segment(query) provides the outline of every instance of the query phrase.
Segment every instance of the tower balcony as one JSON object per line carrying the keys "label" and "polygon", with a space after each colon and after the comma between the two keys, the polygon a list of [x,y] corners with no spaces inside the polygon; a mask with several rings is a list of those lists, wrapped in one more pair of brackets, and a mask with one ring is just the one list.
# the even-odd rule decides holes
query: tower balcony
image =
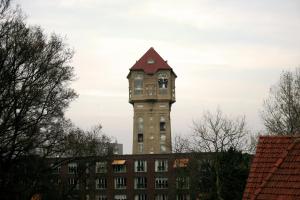
{"label": "tower balcony", "polygon": [[147,92],[140,91],[142,92],[135,93],[135,94],[130,91],[129,92],[129,101],[130,103],[134,103],[136,101],[164,101],[175,102],[175,94],[169,94],[171,93],[167,90],[163,90],[165,91],[159,91],[159,93],[146,91]]}

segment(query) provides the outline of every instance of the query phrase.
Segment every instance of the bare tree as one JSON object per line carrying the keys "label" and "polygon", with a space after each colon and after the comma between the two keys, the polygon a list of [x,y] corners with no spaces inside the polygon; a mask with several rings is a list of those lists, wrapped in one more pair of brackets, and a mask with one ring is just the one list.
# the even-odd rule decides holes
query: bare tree
{"label": "bare tree", "polygon": [[289,71],[283,71],[277,84],[271,87],[269,97],[264,102],[263,106],[263,110],[261,114],[264,124],[267,130],[270,134],[283,135],[291,135],[296,134],[300,132],[300,68],[296,68],[295,72]]}
{"label": "bare tree", "polygon": [[8,8],[10,4],[10,0],[0,0],[0,20],[1,18],[4,13]]}
{"label": "bare tree", "polygon": [[210,168],[212,171],[209,173],[215,174],[211,177],[214,177],[215,198],[219,200],[223,199],[222,191],[222,187],[221,162],[223,154],[231,149],[237,150],[241,150],[246,148],[246,143],[247,139],[246,137],[248,132],[245,126],[245,117],[239,117],[235,119],[231,119],[225,116],[220,109],[217,109],[216,113],[212,113],[208,111],[204,113],[200,121],[194,122],[194,133],[190,140],[191,148],[194,152],[211,152],[211,161],[207,163],[212,166]]}
{"label": "bare tree", "polygon": [[220,109],[217,109],[216,113],[212,114],[211,112],[207,111],[203,116],[201,120],[197,122],[194,122],[194,133],[192,138],[193,150],[200,152],[224,152],[230,148],[234,148],[238,150],[245,148],[245,144],[247,133],[245,126],[245,117],[241,117],[234,119],[230,119],[225,116]]}
{"label": "bare tree", "polygon": [[175,153],[186,153],[191,151],[191,149],[190,142],[188,138],[182,135],[175,135],[174,139],[173,137],[172,146],[172,152]]}

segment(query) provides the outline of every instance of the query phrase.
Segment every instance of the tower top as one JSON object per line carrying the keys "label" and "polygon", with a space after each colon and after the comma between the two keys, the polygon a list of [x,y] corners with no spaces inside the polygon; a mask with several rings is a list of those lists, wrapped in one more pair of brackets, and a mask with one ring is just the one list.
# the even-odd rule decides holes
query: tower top
{"label": "tower top", "polygon": [[153,74],[162,69],[172,70],[173,74],[174,73],[172,69],[168,64],[167,61],[163,60],[163,58],[155,51],[153,47],[152,47],[133,65],[130,69],[130,71],[142,70],[143,71],[147,74]]}

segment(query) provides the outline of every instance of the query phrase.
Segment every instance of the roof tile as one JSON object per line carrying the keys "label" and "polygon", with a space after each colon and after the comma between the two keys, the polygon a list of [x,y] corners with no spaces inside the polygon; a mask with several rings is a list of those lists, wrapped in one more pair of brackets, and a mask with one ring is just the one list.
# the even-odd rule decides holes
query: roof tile
{"label": "roof tile", "polygon": [[252,163],[243,198],[244,200],[253,199],[271,200],[274,199],[279,200],[284,199],[288,200],[295,199],[300,199],[300,136],[265,136],[260,138],[257,147],[257,151]]}
{"label": "roof tile", "polygon": [[163,58],[155,51],[153,47],[151,47],[134,65],[130,68],[131,72],[133,70],[142,70],[146,73],[149,74],[153,74],[159,70],[163,69],[172,70],[172,68],[168,65],[167,61],[163,60]]}

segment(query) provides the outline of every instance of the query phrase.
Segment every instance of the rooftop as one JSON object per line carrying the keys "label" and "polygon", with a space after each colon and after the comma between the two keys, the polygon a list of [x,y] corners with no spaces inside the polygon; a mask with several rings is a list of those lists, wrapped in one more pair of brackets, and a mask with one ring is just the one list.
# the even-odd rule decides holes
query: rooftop
{"label": "rooftop", "polygon": [[259,138],[259,142],[257,146],[256,154],[253,159],[243,198],[245,200],[268,199],[285,200],[300,199],[300,136],[263,136]]}
{"label": "rooftop", "polygon": [[159,70],[165,69],[169,70],[173,70],[172,69],[164,59],[155,51],[153,47],[152,47],[130,68],[130,71],[135,70],[142,70],[147,74],[153,74]]}

